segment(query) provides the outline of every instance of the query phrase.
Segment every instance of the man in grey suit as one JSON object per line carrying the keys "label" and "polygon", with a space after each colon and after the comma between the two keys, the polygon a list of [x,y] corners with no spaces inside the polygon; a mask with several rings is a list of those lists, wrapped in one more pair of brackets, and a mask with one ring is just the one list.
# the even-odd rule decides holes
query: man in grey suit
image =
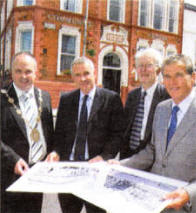
{"label": "man in grey suit", "polygon": [[192,63],[190,58],[183,55],[175,55],[177,56],[172,56],[164,61],[162,69],[164,84],[172,99],[164,101],[157,106],[155,113],[152,132],[152,138],[151,143],[147,145],[145,149],[134,155],[130,158],[121,161],[121,164],[130,167],[149,171],[160,175],[177,179],[189,182],[189,184],[183,188],[178,189],[168,194],[164,199],[172,199],[164,212],[196,212],[196,140],[195,142],[196,134],[196,92],[194,87],[195,79],[195,74],[193,71]]}

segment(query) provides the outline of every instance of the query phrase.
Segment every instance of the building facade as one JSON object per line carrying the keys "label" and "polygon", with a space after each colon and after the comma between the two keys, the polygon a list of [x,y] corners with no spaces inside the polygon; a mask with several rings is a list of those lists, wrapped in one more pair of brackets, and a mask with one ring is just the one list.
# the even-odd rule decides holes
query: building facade
{"label": "building facade", "polygon": [[194,5],[190,3],[185,3],[184,6],[184,15],[183,34],[182,49],[182,53],[191,57],[192,60],[195,67],[196,69],[196,27],[194,22],[196,19],[196,1]]}
{"label": "building facade", "polygon": [[183,15],[184,5],[183,0],[1,0],[0,4],[1,16],[1,52],[0,56],[4,78],[9,75],[11,58],[16,53],[20,51],[28,51],[34,54],[38,62],[38,76],[36,81],[36,85],[45,90],[49,91],[52,97],[52,104],[55,109],[58,105],[59,97],[61,92],[71,90],[76,88],[71,79],[70,65],[75,57],[84,55],[90,58],[94,62],[96,70],[96,81],[98,86],[108,88],[119,92],[123,102],[125,101],[128,91],[139,85],[135,71],[134,56],[137,50],[149,47],[153,47],[159,50],[164,57],[182,51]]}

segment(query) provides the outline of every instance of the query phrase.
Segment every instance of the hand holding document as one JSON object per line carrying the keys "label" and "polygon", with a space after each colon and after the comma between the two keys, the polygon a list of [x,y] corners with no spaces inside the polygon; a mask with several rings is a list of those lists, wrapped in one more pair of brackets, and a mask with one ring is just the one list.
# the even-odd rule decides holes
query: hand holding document
{"label": "hand holding document", "polygon": [[119,165],[110,165],[104,162],[94,163],[95,164],[84,162],[80,163],[76,162],[58,162],[52,163],[44,162],[40,162],[33,167],[23,176],[19,179],[6,190],[16,192],[28,192],[59,193],[71,193],[106,210],[111,213],[117,213],[121,212],[126,213],[134,212],[147,213],[157,213],[163,210],[171,200],[165,200],[163,199],[166,194],[186,185],[186,182],[160,176],[150,173],[138,170],[125,168]]}

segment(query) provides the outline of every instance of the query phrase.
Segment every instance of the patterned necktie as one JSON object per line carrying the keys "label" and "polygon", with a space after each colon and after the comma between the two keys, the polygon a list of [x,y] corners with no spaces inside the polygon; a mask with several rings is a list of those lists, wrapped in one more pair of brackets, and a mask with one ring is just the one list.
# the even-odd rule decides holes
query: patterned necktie
{"label": "patterned necktie", "polygon": [[74,158],[74,160],[79,161],[81,161],[85,160],[85,146],[87,138],[87,118],[88,116],[86,102],[88,98],[88,95],[85,95],[83,99],[83,102],[81,110],[80,115],[79,123],[77,131],[76,142]]}
{"label": "patterned necktie", "polygon": [[140,143],[141,133],[142,125],[144,114],[144,99],[147,93],[146,92],[146,91],[141,94],[140,100],[135,117],[131,130],[130,139],[129,143],[130,147],[131,150],[135,150],[139,147]]}
{"label": "patterned necktie", "polygon": [[168,146],[170,141],[175,132],[177,125],[177,112],[178,112],[180,108],[178,106],[174,106],[172,110],[171,117],[170,125],[168,129],[167,142],[167,148]]}
{"label": "patterned necktie", "polygon": [[[24,93],[21,98],[22,98],[22,101],[24,109],[24,117],[27,122],[26,124],[29,128],[31,132],[33,128],[37,127],[36,120],[37,116],[36,113],[36,109],[32,106],[34,106],[31,100],[32,100],[32,96],[33,95]],[[30,144],[31,144],[31,148],[30,161],[33,163],[37,162],[42,157],[43,151],[43,145],[41,141],[38,141],[36,142],[31,139],[32,140]]]}

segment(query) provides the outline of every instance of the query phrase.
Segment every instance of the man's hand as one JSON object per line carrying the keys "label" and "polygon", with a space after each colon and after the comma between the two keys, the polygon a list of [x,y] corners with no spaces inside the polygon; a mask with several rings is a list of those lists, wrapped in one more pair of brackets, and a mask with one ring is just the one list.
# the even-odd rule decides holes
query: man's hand
{"label": "man's hand", "polygon": [[48,162],[55,162],[59,161],[60,157],[59,156],[56,152],[50,152],[52,153],[48,154],[48,156],[47,156],[45,161]]}
{"label": "man's hand", "polygon": [[93,158],[88,161],[90,163],[94,163],[104,161],[104,159],[100,156],[99,155]]}
{"label": "man's hand", "polygon": [[111,159],[107,161],[110,165],[111,164],[120,165],[120,161],[119,161],[115,159]]}
{"label": "man's hand", "polygon": [[26,172],[27,172],[27,171],[29,168],[28,164],[21,158],[17,161],[17,162],[14,168],[14,173],[18,175],[22,175],[21,176]]}
{"label": "man's hand", "polygon": [[169,199],[172,201],[168,204],[167,208],[171,208],[177,210],[181,209],[189,200],[190,198],[189,199],[189,194],[183,189],[178,189],[170,193],[166,194],[165,198],[163,199]]}

